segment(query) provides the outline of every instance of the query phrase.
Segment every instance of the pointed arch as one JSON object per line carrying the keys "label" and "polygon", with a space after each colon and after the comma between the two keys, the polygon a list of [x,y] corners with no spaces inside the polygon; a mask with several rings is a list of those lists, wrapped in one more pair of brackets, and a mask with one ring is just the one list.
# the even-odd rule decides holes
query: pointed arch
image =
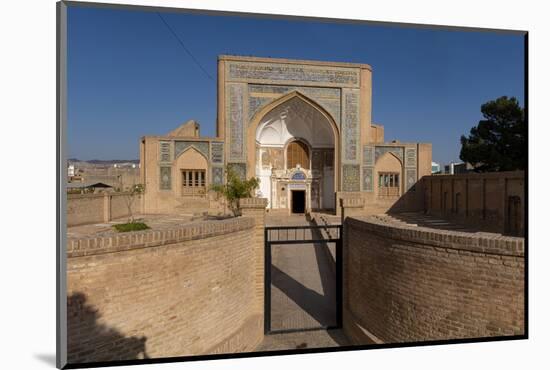
{"label": "pointed arch", "polygon": [[247,156],[248,168],[256,168],[256,134],[258,127],[265,116],[278,107],[294,98],[296,98],[318,111],[328,122],[333,134],[334,140],[334,190],[339,192],[340,166],[339,160],[340,156],[340,130],[335,120],[329,112],[316,102],[298,91],[293,91],[278,98],[262,107],[252,118],[248,125],[247,144]]}
{"label": "pointed arch", "polygon": [[190,145],[179,153],[177,154],[176,161],[177,161],[179,157],[180,157],[190,150],[192,150],[192,149],[202,156],[206,161],[208,164],[208,159],[207,155],[200,150],[200,149],[195,146],[191,144],[192,145]]}
{"label": "pointed arch", "polygon": [[376,181],[375,192],[378,197],[382,194],[386,196],[391,195],[382,192],[388,190],[387,188],[381,189],[380,176],[387,176],[392,177],[392,181],[397,179],[398,185],[397,189],[390,189],[391,191],[395,191],[398,193],[392,195],[398,196],[403,194],[404,182],[404,171],[402,159],[394,153],[390,152],[386,152],[377,159],[374,169]]}
{"label": "pointed arch", "polygon": [[[191,145],[181,152],[175,160],[174,163],[173,169],[175,177],[175,186],[174,191],[177,196],[183,196],[185,190],[187,195],[191,195],[187,191],[197,190],[197,188],[183,188],[184,178],[185,176],[187,183],[189,180],[189,174],[191,174],[191,181],[193,181],[193,176],[197,176],[195,180],[200,183],[204,183],[204,186],[200,185],[202,189],[210,183],[209,166],[208,160],[205,154],[198,150],[195,146]],[[197,186],[196,182],[194,186]]]}

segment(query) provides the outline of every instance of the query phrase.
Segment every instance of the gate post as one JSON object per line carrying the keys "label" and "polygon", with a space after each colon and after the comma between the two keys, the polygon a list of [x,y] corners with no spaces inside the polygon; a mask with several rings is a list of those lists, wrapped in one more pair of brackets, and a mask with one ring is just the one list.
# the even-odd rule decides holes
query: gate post
{"label": "gate post", "polygon": [[340,198],[341,216],[341,222],[344,226],[344,221],[346,217],[351,216],[361,215],[363,212],[365,203],[363,198]]}
{"label": "gate post", "polygon": [[340,199],[341,220],[341,238],[340,242],[341,250],[341,266],[340,264],[341,272],[341,291],[339,296],[341,306],[339,307],[341,311],[338,319],[343,320],[339,323],[344,329],[346,321],[347,311],[349,307],[348,284],[348,280],[349,276],[347,272],[349,271],[348,239],[348,222],[346,222],[346,218],[352,216],[358,216],[364,213],[364,209],[365,199],[357,197],[352,198],[352,197]]}
{"label": "gate post", "polygon": [[267,198],[244,198],[239,200],[239,206],[244,217],[249,217],[253,218],[255,223],[254,229],[254,246],[253,244],[255,259],[255,275],[254,279],[256,303],[256,311],[264,317],[264,280],[265,268],[264,270],[265,256],[264,250],[265,242],[264,234],[265,224],[265,216],[267,204]]}

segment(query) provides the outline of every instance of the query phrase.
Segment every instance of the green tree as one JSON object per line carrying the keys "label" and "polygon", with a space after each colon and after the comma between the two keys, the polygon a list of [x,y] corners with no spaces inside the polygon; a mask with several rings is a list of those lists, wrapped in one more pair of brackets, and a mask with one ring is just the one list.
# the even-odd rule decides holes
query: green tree
{"label": "green tree", "polygon": [[135,184],[130,186],[124,194],[123,198],[127,207],[128,213],[128,223],[134,223],[134,217],[132,208],[135,201],[140,195],[144,193],[146,187],[142,184]]}
{"label": "green tree", "polygon": [[239,199],[253,197],[253,191],[259,187],[259,178],[254,177],[247,180],[242,178],[229,167],[227,167],[226,172],[227,182],[222,185],[212,185],[211,189],[221,196],[225,198],[229,207],[235,216],[237,216],[241,214],[239,206]]}
{"label": "green tree", "polygon": [[468,137],[461,136],[461,146],[460,159],[474,166],[475,171],[480,172],[523,170],[527,167],[527,150],[526,145],[527,127],[524,110],[519,104],[516,98],[503,96],[495,100],[482,104],[481,109],[484,119],[479,121],[478,125],[472,128]]}

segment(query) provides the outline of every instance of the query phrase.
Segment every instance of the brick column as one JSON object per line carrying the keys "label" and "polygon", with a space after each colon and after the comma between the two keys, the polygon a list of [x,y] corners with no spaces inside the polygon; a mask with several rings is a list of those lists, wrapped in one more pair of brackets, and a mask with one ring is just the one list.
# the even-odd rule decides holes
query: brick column
{"label": "brick column", "polygon": [[361,215],[364,208],[364,203],[365,203],[363,198],[344,198],[340,200],[341,218],[342,226],[346,217],[352,216]]}
{"label": "brick column", "polygon": [[254,237],[255,263],[255,291],[257,307],[258,312],[263,316],[264,306],[264,270],[265,257],[264,253],[265,247],[264,233],[265,223],[265,212],[267,204],[267,198],[245,198],[239,200],[239,206],[242,212],[242,216],[254,219],[255,225]]}
{"label": "brick column", "polygon": [[104,193],[103,198],[103,222],[107,223],[107,222],[111,221],[111,195],[107,193]]}

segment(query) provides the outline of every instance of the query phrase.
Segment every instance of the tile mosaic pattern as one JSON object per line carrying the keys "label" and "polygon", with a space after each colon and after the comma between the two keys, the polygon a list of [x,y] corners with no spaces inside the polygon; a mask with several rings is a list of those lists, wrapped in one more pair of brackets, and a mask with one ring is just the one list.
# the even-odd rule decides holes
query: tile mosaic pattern
{"label": "tile mosaic pattern", "polygon": [[343,191],[348,192],[356,192],[360,191],[360,166],[358,165],[345,164],[342,166],[343,178]]}
{"label": "tile mosaic pattern", "polygon": [[246,179],[246,164],[244,163],[228,163],[228,169],[232,170],[242,179]]}
{"label": "tile mosaic pattern", "polygon": [[374,176],[373,178],[374,169],[371,167],[363,167],[363,191],[370,192],[374,191]]}
{"label": "tile mosaic pattern", "polygon": [[245,139],[244,116],[244,95],[246,86],[243,84],[236,84],[228,83],[226,106],[226,122],[228,123],[229,145],[229,160],[245,160]]}
{"label": "tile mosaic pattern", "polygon": [[212,142],[211,145],[211,162],[215,164],[223,164],[224,160],[224,143],[222,142]]}
{"label": "tile mosaic pattern", "polygon": [[406,175],[406,182],[405,187],[406,191],[413,190],[414,190],[414,186],[417,180],[417,172],[415,168],[407,168],[405,169]]}
{"label": "tile mosaic pattern", "polygon": [[343,146],[342,150],[343,156],[343,161],[354,162],[358,161],[359,149],[359,90],[347,90],[343,90],[342,129],[342,142]]}
{"label": "tile mosaic pattern", "polygon": [[175,158],[179,157],[184,151],[190,147],[193,147],[200,152],[207,158],[209,158],[209,143],[207,142],[193,141],[176,141],[175,144]]}
{"label": "tile mosaic pattern", "polygon": [[416,148],[406,148],[405,151],[405,166],[408,167],[416,167],[417,159],[417,157]]}
{"label": "tile mosaic pattern", "polygon": [[373,146],[365,145],[363,148],[363,165],[366,166],[374,166],[375,162],[374,157],[374,148]]}
{"label": "tile mosaic pattern", "polygon": [[375,161],[376,161],[383,155],[388,152],[390,152],[397,156],[403,163],[403,148],[401,147],[385,146],[376,146],[375,149]]}
{"label": "tile mosaic pattern", "polygon": [[169,141],[163,141],[159,142],[159,154],[160,162],[171,162],[173,157],[172,158],[171,151],[171,142]]}
{"label": "tile mosaic pattern", "polygon": [[250,84],[248,87],[248,117],[250,121],[259,110],[264,106],[284,95],[296,91],[315,101],[329,113],[335,121],[338,126],[340,125],[341,108],[340,89],[336,88],[294,86],[264,85]]}
{"label": "tile mosaic pattern", "polygon": [[308,85],[323,84],[346,87],[359,87],[360,75],[359,68],[331,67],[317,66],[306,66],[293,64],[275,63],[247,62],[227,62],[226,73],[228,80],[234,80],[250,82],[263,82],[267,81],[276,82],[301,82]]}
{"label": "tile mosaic pattern", "polygon": [[215,185],[223,185],[224,171],[223,167],[212,167],[212,172],[211,179],[212,177],[211,183]]}
{"label": "tile mosaic pattern", "polygon": [[160,180],[159,182],[161,191],[162,190],[171,190],[171,167],[167,166],[161,166],[160,169]]}

